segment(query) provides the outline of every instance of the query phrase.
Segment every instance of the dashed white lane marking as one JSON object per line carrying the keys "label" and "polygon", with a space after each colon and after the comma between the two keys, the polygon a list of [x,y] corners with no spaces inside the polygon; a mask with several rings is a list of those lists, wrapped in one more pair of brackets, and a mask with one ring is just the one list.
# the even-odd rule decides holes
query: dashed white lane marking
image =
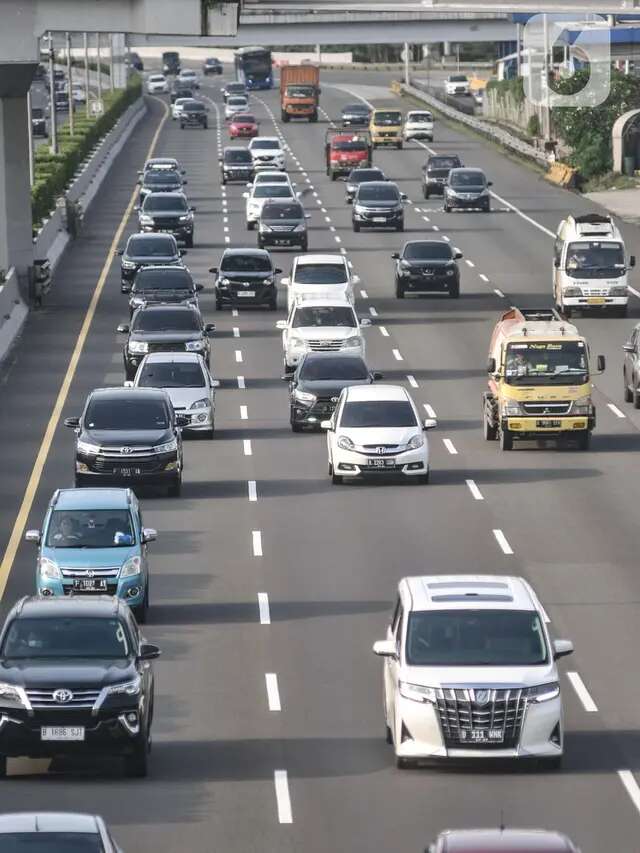
{"label": "dashed white lane marking", "polygon": [[385,326],[381,326],[380,325],[379,330],[382,336],[387,337],[389,337],[389,333]]}
{"label": "dashed white lane marking", "polygon": [[225,243],[230,243],[230,237],[229,235],[225,235],[224,240]]}
{"label": "dashed white lane marking", "polygon": [[480,273],[479,276],[483,281],[488,283],[489,282],[489,278],[484,274]]}
{"label": "dashed white lane marking", "polygon": [[258,602],[260,622],[262,624],[271,624],[270,610],[268,594],[264,592],[258,592]]}
{"label": "dashed white lane marking", "polygon": [[409,382],[410,386],[414,388],[418,388],[419,387],[418,383],[413,375],[407,375],[407,381]]}
{"label": "dashed white lane marking", "polygon": [[331,222],[331,218],[328,216],[326,216],[324,217],[326,222],[329,223]]}
{"label": "dashed white lane marking", "polygon": [[500,298],[506,298],[504,293],[499,289],[498,288],[494,288],[494,293]]}
{"label": "dashed white lane marking", "polygon": [[321,207],[321,212],[325,213],[325,214],[327,213],[327,209],[325,207]]}
{"label": "dashed white lane marking", "polygon": [[501,549],[505,555],[512,555],[514,552],[504,534],[501,529],[493,529],[493,534]]}
{"label": "dashed white lane marking", "polygon": [[316,202],[318,205],[322,205],[322,202],[320,198],[316,198]]}
{"label": "dashed white lane marking", "polygon": [[233,337],[238,338],[240,337],[240,331],[239,327],[233,327]]}
{"label": "dashed white lane marking", "polygon": [[335,226],[331,225],[330,224],[329,229],[331,232],[335,232],[336,230]]}
{"label": "dashed white lane marking", "polygon": [[248,407],[245,405],[240,405],[240,416],[242,420],[248,420]]}
{"label": "dashed white lane marking", "polygon": [[449,438],[444,438],[443,443],[448,452],[452,455],[457,455],[458,452],[453,443]]}
{"label": "dashed white lane marking", "polygon": [[252,456],[252,447],[251,440],[247,439],[243,439],[243,452],[245,456]]}
{"label": "dashed white lane marking", "polygon": [[318,198],[318,194],[317,191],[313,191],[313,196],[316,198]]}
{"label": "dashed white lane marking", "polygon": [[607,403],[608,408],[612,411],[615,416],[619,418],[623,418],[627,417],[625,415],[615,404],[611,403]]}
{"label": "dashed white lane marking", "polygon": [[235,360],[238,364],[243,362],[243,358],[242,351],[240,350],[235,350]]}
{"label": "dashed white lane marking", "polygon": [[415,206],[414,211],[416,214],[421,214],[421,209],[417,207],[416,208]]}
{"label": "dashed white lane marking", "polygon": [[371,316],[376,317],[378,316],[378,313],[376,308],[372,306],[369,309]]}
{"label": "dashed white lane marking", "polygon": [[257,557],[263,556],[262,541],[261,531],[255,529],[252,533],[252,543],[253,555]]}
{"label": "dashed white lane marking", "polygon": [[472,268],[475,267],[475,263],[468,259],[465,259],[465,263],[470,267]]}
{"label": "dashed white lane marking", "polygon": [[589,713],[596,713],[598,709],[583,681],[579,673],[570,671],[567,672],[567,676],[583,706],[584,710]]}
{"label": "dashed white lane marking", "polygon": [[430,218],[428,216],[424,216],[422,217],[425,222],[430,222]]}
{"label": "dashed white lane marking", "polygon": [[334,235],[334,239],[337,243],[341,243],[341,237],[336,235],[335,237]]}
{"label": "dashed white lane marking", "polygon": [[228,233],[229,231],[229,227],[226,225],[224,225],[223,228],[223,232]]}
{"label": "dashed white lane marking", "polygon": [[239,316],[238,311],[239,310],[235,308],[233,309],[232,310],[232,317],[237,317]]}
{"label": "dashed white lane marking", "polygon": [[618,775],[630,798],[636,808],[640,813],[640,788],[635,780],[633,773],[627,769],[622,770],[618,770]]}
{"label": "dashed white lane marking", "polygon": [[403,357],[398,349],[394,349],[393,348],[392,353],[394,357],[397,361],[404,361]]}
{"label": "dashed white lane marking", "polygon": [[287,770],[274,770],[274,780],[277,804],[278,819],[281,824],[292,824],[293,822],[289,790]]}
{"label": "dashed white lane marking", "polygon": [[442,237],[443,241],[450,242],[450,238],[448,236],[444,235]]}
{"label": "dashed white lane marking", "polygon": [[223,222],[226,224],[227,224],[229,220],[228,216],[224,216],[223,218]]}
{"label": "dashed white lane marking", "polygon": [[[362,299],[368,299],[368,295],[366,290],[360,290],[360,295]],[[120,357],[118,353],[118,360],[120,360]]]}
{"label": "dashed white lane marking", "polygon": [[434,409],[430,404],[426,403],[423,406],[429,418],[431,418],[436,419],[437,417],[436,413]]}
{"label": "dashed white lane marking", "polygon": [[244,376],[238,374],[237,378],[238,388],[242,390],[246,388],[245,380]]}
{"label": "dashed white lane marking", "polygon": [[634,288],[630,286],[628,286],[628,290],[635,296],[638,298],[640,298],[640,292]]}
{"label": "dashed white lane marking", "polygon": [[258,498],[257,493],[257,483],[253,479],[248,482],[248,498],[250,502],[257,502]]}
{"label": "dashed white lane marking", "polygon": [[342,254],[346,254],[347,252],[347,251],[343,246],[342,248],[341,246],[340,251]]}
{"label": "dashed white lane marking", "polygon": [[481,492],[473,479],[467,479],[465,482],[475,500],[479,501],[484,500],[484,498]]}
{"label": "dashed white lane marking", "polygon": [[281,711],[281,702],[280,698],[277,674],[275,673],[265,673],[265,679],[269,710],[277,712]]}
{"label": "dashed white lane marking", "polygon": [[433,225],[432,228],[432,230],[438,232],[440,230],[438,226],[437,225]]}

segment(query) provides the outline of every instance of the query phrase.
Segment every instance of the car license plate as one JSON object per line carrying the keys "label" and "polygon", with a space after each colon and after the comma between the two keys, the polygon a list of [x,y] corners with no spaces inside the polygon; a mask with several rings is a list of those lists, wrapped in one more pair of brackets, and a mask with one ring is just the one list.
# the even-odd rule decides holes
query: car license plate
{"label": "car license plate", "polygon": [[237,294],[238,297],[255,297],[255,291],[238,291]]}
{"label": "car license plate", "polygon": [[41,741],[85,741],[85,728],[81,726],[70,727],[68,726],[63,727],[57,726],[41,726]]}
{"label": "car license plate", "polygon": [[374,222],[379,223],[384,223],[386,222],[386,218],[384,217],[375,217],[371,220]]}
{"label": "car license plate", "polygon": [[500,729],[476,729],[468,730],[460,729],[460,741],[472,743],[502,743],[504,739],[503,731]]}
{"label": "car license plate", "polygon": [[73,589],[81,591],[107,591],[107,581],[103,578],[77,578],[73,580]]}
{"label": "car license plate", "polygon": [[372,467],[379,468],[391,467],[395,466],[396,462],[395,458],[370,458],[367,460],[367,464]]}
{"label": "car license plate", "polygon": [[546,428],[559,429],[561,426],[561,421],[554,419],[545,419],[541,420],[536,420],[536,427],[541,428]]}
{"label": "car license plate", "polygon": [[274,240],[274,244],[277,245],[287,245],[289,241],[286,239],[281,239],[283,238]]}
{"label": "car license plate", "polygon": [[606,299],[603,297],[590,297],[587,299],[587,303],[591,305],[601,305],[606,303]]}
{"label": "car license plate", "polygon": [[123,468],[116,469],[114,473],[119,474],[124,477],[136,476],[142,473],[140,468],[135,468],[125,467]]}

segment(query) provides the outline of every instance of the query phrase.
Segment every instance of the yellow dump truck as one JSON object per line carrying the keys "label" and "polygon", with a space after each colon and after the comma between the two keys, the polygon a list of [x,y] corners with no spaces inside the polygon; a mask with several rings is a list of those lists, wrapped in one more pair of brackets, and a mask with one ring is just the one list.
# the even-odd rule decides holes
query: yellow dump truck
{"label": "yellow dump truck", "polygon": [[[501,315],[492,334],[488,363],[488,388],[483,397],[484,436],[489,441],[499,439],[501,450],[511,450],[515,439],[570,439],[577,442],[580,449],[588,449],[596,418],[592,395],[589,348],[586,340],[574,325],[564,320],[552,309],[533,310],[513,308]],[[600,354],[597,358],[597,372],[605,370],[605,358]]]}

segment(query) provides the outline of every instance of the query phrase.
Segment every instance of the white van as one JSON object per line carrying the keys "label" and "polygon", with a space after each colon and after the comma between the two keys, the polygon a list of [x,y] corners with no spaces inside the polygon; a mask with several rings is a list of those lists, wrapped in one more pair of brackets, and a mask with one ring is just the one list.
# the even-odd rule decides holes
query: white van
{"label": "white van", "polygon": [[628,268],[635,266],[635,258],[632,254],[627,260],[624,242],[619,230],[609,215],[590,214],[581,216],[569,216],[559,224],[554,245],[553,276],[553,290],[556,307],[566,317],[570,317],[573,310],[605,309],[620,316],[626,316],[628,303],[628,291],[627,274]]}

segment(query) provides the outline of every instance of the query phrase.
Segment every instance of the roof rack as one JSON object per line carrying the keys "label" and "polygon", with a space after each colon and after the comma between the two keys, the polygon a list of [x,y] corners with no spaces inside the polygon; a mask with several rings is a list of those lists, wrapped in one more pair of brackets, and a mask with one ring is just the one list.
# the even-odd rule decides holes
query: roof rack
{"label": "roof rack", "polygon": [[545,322],[560,321],[563,319],[559,313],[553,308],[530,309],[522,308],[524,309],[518,309],[526,321],[535,322]]}

